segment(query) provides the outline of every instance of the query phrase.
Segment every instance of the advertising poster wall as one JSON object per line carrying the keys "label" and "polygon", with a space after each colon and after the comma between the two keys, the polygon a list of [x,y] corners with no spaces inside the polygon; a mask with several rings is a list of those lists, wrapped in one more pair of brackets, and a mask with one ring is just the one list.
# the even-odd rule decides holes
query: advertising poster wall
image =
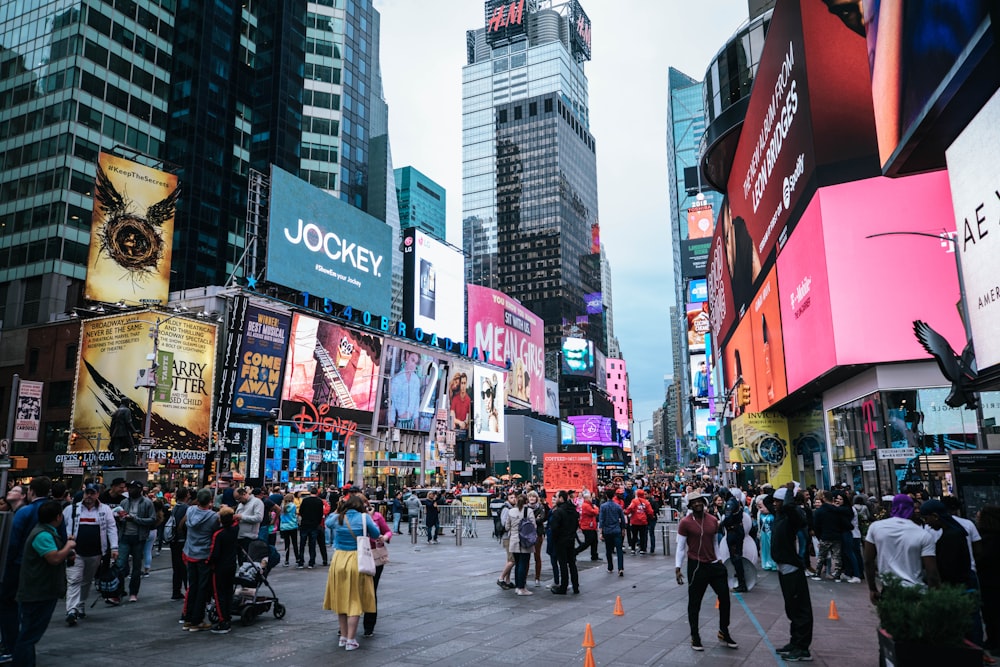
{"label": "advertising poster wall", "polygon": [[476,440],[491,442],[503,442],[505,433],[505,373],[496,367],[488,367],[476,365],[474,369],[474,391],[473,396],[474,432],[471,437]]}
{"label": "advertising poster wall", "polygon": [[705,349],[705,336],[710,330],[709,305],[705,301],[698,303],[690,303],[686,304],[688,348],[689,352],[703,352]]}
{"label": "advertising poster wall", "polygon": [[45,383],[40,382],[20,380],[16,408],[14,436],[14,442],[38,442],[43,388]]}
{"label": "advertising poster wall", "polygon": [[464,258],[460,250],[447,245],[416,228],[411,228],[403,231],[404,290],[403,317],[413,327],[460,343],[465,341],[465,300]]}
{"label": "advertising poster wall", "polygon": [[271,410],[278,407],[280,400],[280,388],[284,373],[284,362],[287,355],[291,321],[289,316],[249,305],[247,309],[244,332],[239,351],[239,363],[232,411],[233,415],[268,415]]}
{"label": "advertising poster wall", "polygon": [[[776,270],[772,268],[764,280],[751,306],[749,314],[753,341],[755,376],[758,384],[755,391],[758,409],[765,410],[788,394],[785,376],[784,346],[782,340],[782,322],[780,314],[779,289]],[[808,346],[802,352],[808,353]]]}
{"label": "advertising poster wall", "polygon": [[597,477],[597,466],[591,453],[543,453],[543,483],[547,491],[554,497],[559,490],[574,490],[578,492],[587,489],[596,496],[598,492]]}
{"label": "advertising poster wall", "polygon": [[383,341],[381,337],[355,330],[338,323],[323,321],[297,313],[292,317],[292,327],[282,392],[282,415],[306,413],[300,422],[316,423],[333,408],[342,409],[341,415],[363,423],[369,422],[377,403],[376,389],[382,355]]}
{"label": "advertising poster wall", "polygon": [[974,342],[977,362],[980,372],[1000,363],[1000,314],[1000,262],[1000,237],[995,223],[1000,217],[1000,200],[995,193],[1000,182],[1000,168],[989,147],[1000,146],[1000,91],[994,95],[948,149],[946,153],[961,262],[967,298],[967,313]]}
{"label": "advertising poster wall", "polygon": [[168,298],[175,209],[180,190],[176,176],[129,160],[102,152],[99,156],[92,217],[91,234],[84,294],[87,300],[107,302],[137,302],[141,299],[155,299],[165,304]]}
{"label": "advertising poster wall", "polygon": [[688,239],[710,238],[714,230],[714,217],[712,205],[702,205],[689,208],[687,209],[688,235]]}
{"label": "advertising poster wall", "polygon": [[739,405],[739,398],[744,389],[733,392],[732,399],[734,410],[734,416],[739,416],[745,412],[756,412],[757,400],[757,382],[753,358],[754,354],[751,324],[749,317],[743,319],[723,349],[723,369],[726,393],[735,386],[738,378],[742,377],[743,385],[749,389],[750,402],[743,406]]}
{"label": "advertising poster wall", "polygon": [[385,345],[382,358],[383,380],[378,423],[382,426],[429,432],[436,426],[435,422],[438,406],[442,401],[448,367],[439,357],[389,343]]}
{"label": "advertising poster wall", "polygon": [[701,405],[708,405],[709,399],[709,386],[710,386],[706,356],[704,353],[699,353],[690,355],[690,362],[689,366],[691,386],[691,396],[695,403]]}
{"label": "advertising poster wall", "polygon": [[544,414],[554,417],[560,417],[559,398],[559,386],[557,381],[545,379],[545,407]]}
{"label": "advertising poster wall", "polygon": [[150,433],[159,448],[180,450],[207,449],[212,411],[216,350],[216,327],[212,324],[179,317],[167,319],[155,312],[142,311],[134,313],[85,320],[82,324],[81,343],[71,427],[82,436],[75,441],[74,450],[91,451],[91,445],[102,450],[108,450],[110,419],[122,400],[131,411],[136,432],[142,431],[148,396],[147,386],[137,387],[137,371],[148,368],[150,363],[147,359],[153,348],[149,335],[152,324],[160,320],[156,380],[154,391]]}
{"label": "advertising poster wall", "polygon": [[271,172],[269,221],[267,241],[267,281],[330,299],[336,303],[381,314],[389,314],[391,307],[392,229],[383,222],[272,165]]}
{"label": "advertising poster wall", "polygon": [[767,480],[776,488],[794,479],[795,471],[789,446],[788,427],[785,418],[778,413],[759,412],[745,414],[732,421],[732,428],[734,445],[745,464],[767,466]]}
{"label": "advertising poster wall", "polygon": [[682,276],[685,278],[704,278],[706,274],[707,263],[711,244],[711,238],[706,238],[702,239],[681,239],[681,262]]}
{"label": "advertising poster wall", "polygon": [[614,421],[610,418],[594,415],[584,415],[580,416],[570,416],[566,419],[574,426],[576,434],[576,442],[580,444],[619,444],[616,437]]}
{"label": "advertising poster wall", "polygon": [[474,420],[473,407],[474,373],[473,364],[450,359],[448,364],[449,370],[447,396],[449,415],[449,427],[455,431],[457,439],[466,439],[469,435]]}
{"label": "advertising poster wall", "polygon": [[537,412],[545,412],[546,406],[544,348],[544,323],[539,316],[524,307],[521,303],[499,291],[475,285],[468,285],[468,323],[469,347],[479,350],[480,354],[488,353],[490,362],[503,367],[509,358],[511,364],[506,387],[507,401],[512,407],[529,408]]}
{"label": "advertising poster wall", "polygon": [[707,281],[704,279],[697,279],[689,281],[687,291],[687,301],[693,303],[700,303],[708,300],[708,296]]}
{"label": "advertising poster wall", "polygon": [[596,377],[596,361],[593,342],[586,339],[574,337],[567,337],[562,339],[562,349],[561,368],[562,374],[575,376]]}

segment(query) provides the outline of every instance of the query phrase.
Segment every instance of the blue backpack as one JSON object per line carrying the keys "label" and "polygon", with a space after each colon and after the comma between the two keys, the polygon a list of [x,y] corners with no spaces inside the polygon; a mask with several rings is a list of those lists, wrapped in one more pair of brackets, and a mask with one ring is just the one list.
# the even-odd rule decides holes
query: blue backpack
{"label": "blue backpack", "polygon": [[532,512],[528,516],[528,508],[525,508],[523,516],[519,523],[518,529],[519,541],[522,548],[533,548],[537,541],[537,530],[535,521],[534,512]]}

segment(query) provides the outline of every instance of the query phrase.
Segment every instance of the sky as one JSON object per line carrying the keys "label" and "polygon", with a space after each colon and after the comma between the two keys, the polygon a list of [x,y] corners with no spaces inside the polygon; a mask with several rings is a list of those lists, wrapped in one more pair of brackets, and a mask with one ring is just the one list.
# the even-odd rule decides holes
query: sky
{"label": "sky", "polygon": [[[670,66],[700,80],[714,54],[747,18],[746,0],[580,0],[592,23],[592,60],[584,65],[589,83],[591,130],[596,142],[601,238],[611,265],[614,326],[628,370],[636,431],[650,431],[652,412],[664,402],[664,375],[672,372],[669,308],[674,303],[666,140],[667,71]],[[373,0],[382,17],[380,53],[384,95],[389,107],[390,140],[394,167],[412,166],[447,189],[447,241],[461,248],[462,68],[466,63],[465,32],[484,25],[484,3],[480,0]]]}

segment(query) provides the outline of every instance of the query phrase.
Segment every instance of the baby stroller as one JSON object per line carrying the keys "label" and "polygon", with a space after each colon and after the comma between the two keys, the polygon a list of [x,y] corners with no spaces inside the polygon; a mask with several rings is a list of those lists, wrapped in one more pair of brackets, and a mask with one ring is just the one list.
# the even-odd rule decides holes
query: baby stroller
{"label": "baby stroller", "polygon": [[[281,558],[273,558],[272,548],[267,542],[260,540],[251,541],[246,550],[240,549],[240,564],[235,577],[235,587],[231,610],[233,616],[239,616],[242,625],[249,626],[261,615],[271,611],[276,619],[281,619],[285,616],[286,608],[279,600],[267,579],[267,575]],[[218,622],[218,614],[213,600],[208,607],[209,620],[213,623]]]}

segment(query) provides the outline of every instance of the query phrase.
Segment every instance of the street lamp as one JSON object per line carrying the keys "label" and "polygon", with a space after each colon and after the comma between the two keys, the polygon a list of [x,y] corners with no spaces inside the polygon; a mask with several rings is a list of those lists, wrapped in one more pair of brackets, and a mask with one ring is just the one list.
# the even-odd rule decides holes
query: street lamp
{"label": "street lamp", "polygon": [[537,459],[536,458],[533,451],[533,437],[529,435],[524,436],[528,439],[529,449],[530,464],[531,472],[530,474],[532,483],[536,482],[535,481],[535,467]]}

